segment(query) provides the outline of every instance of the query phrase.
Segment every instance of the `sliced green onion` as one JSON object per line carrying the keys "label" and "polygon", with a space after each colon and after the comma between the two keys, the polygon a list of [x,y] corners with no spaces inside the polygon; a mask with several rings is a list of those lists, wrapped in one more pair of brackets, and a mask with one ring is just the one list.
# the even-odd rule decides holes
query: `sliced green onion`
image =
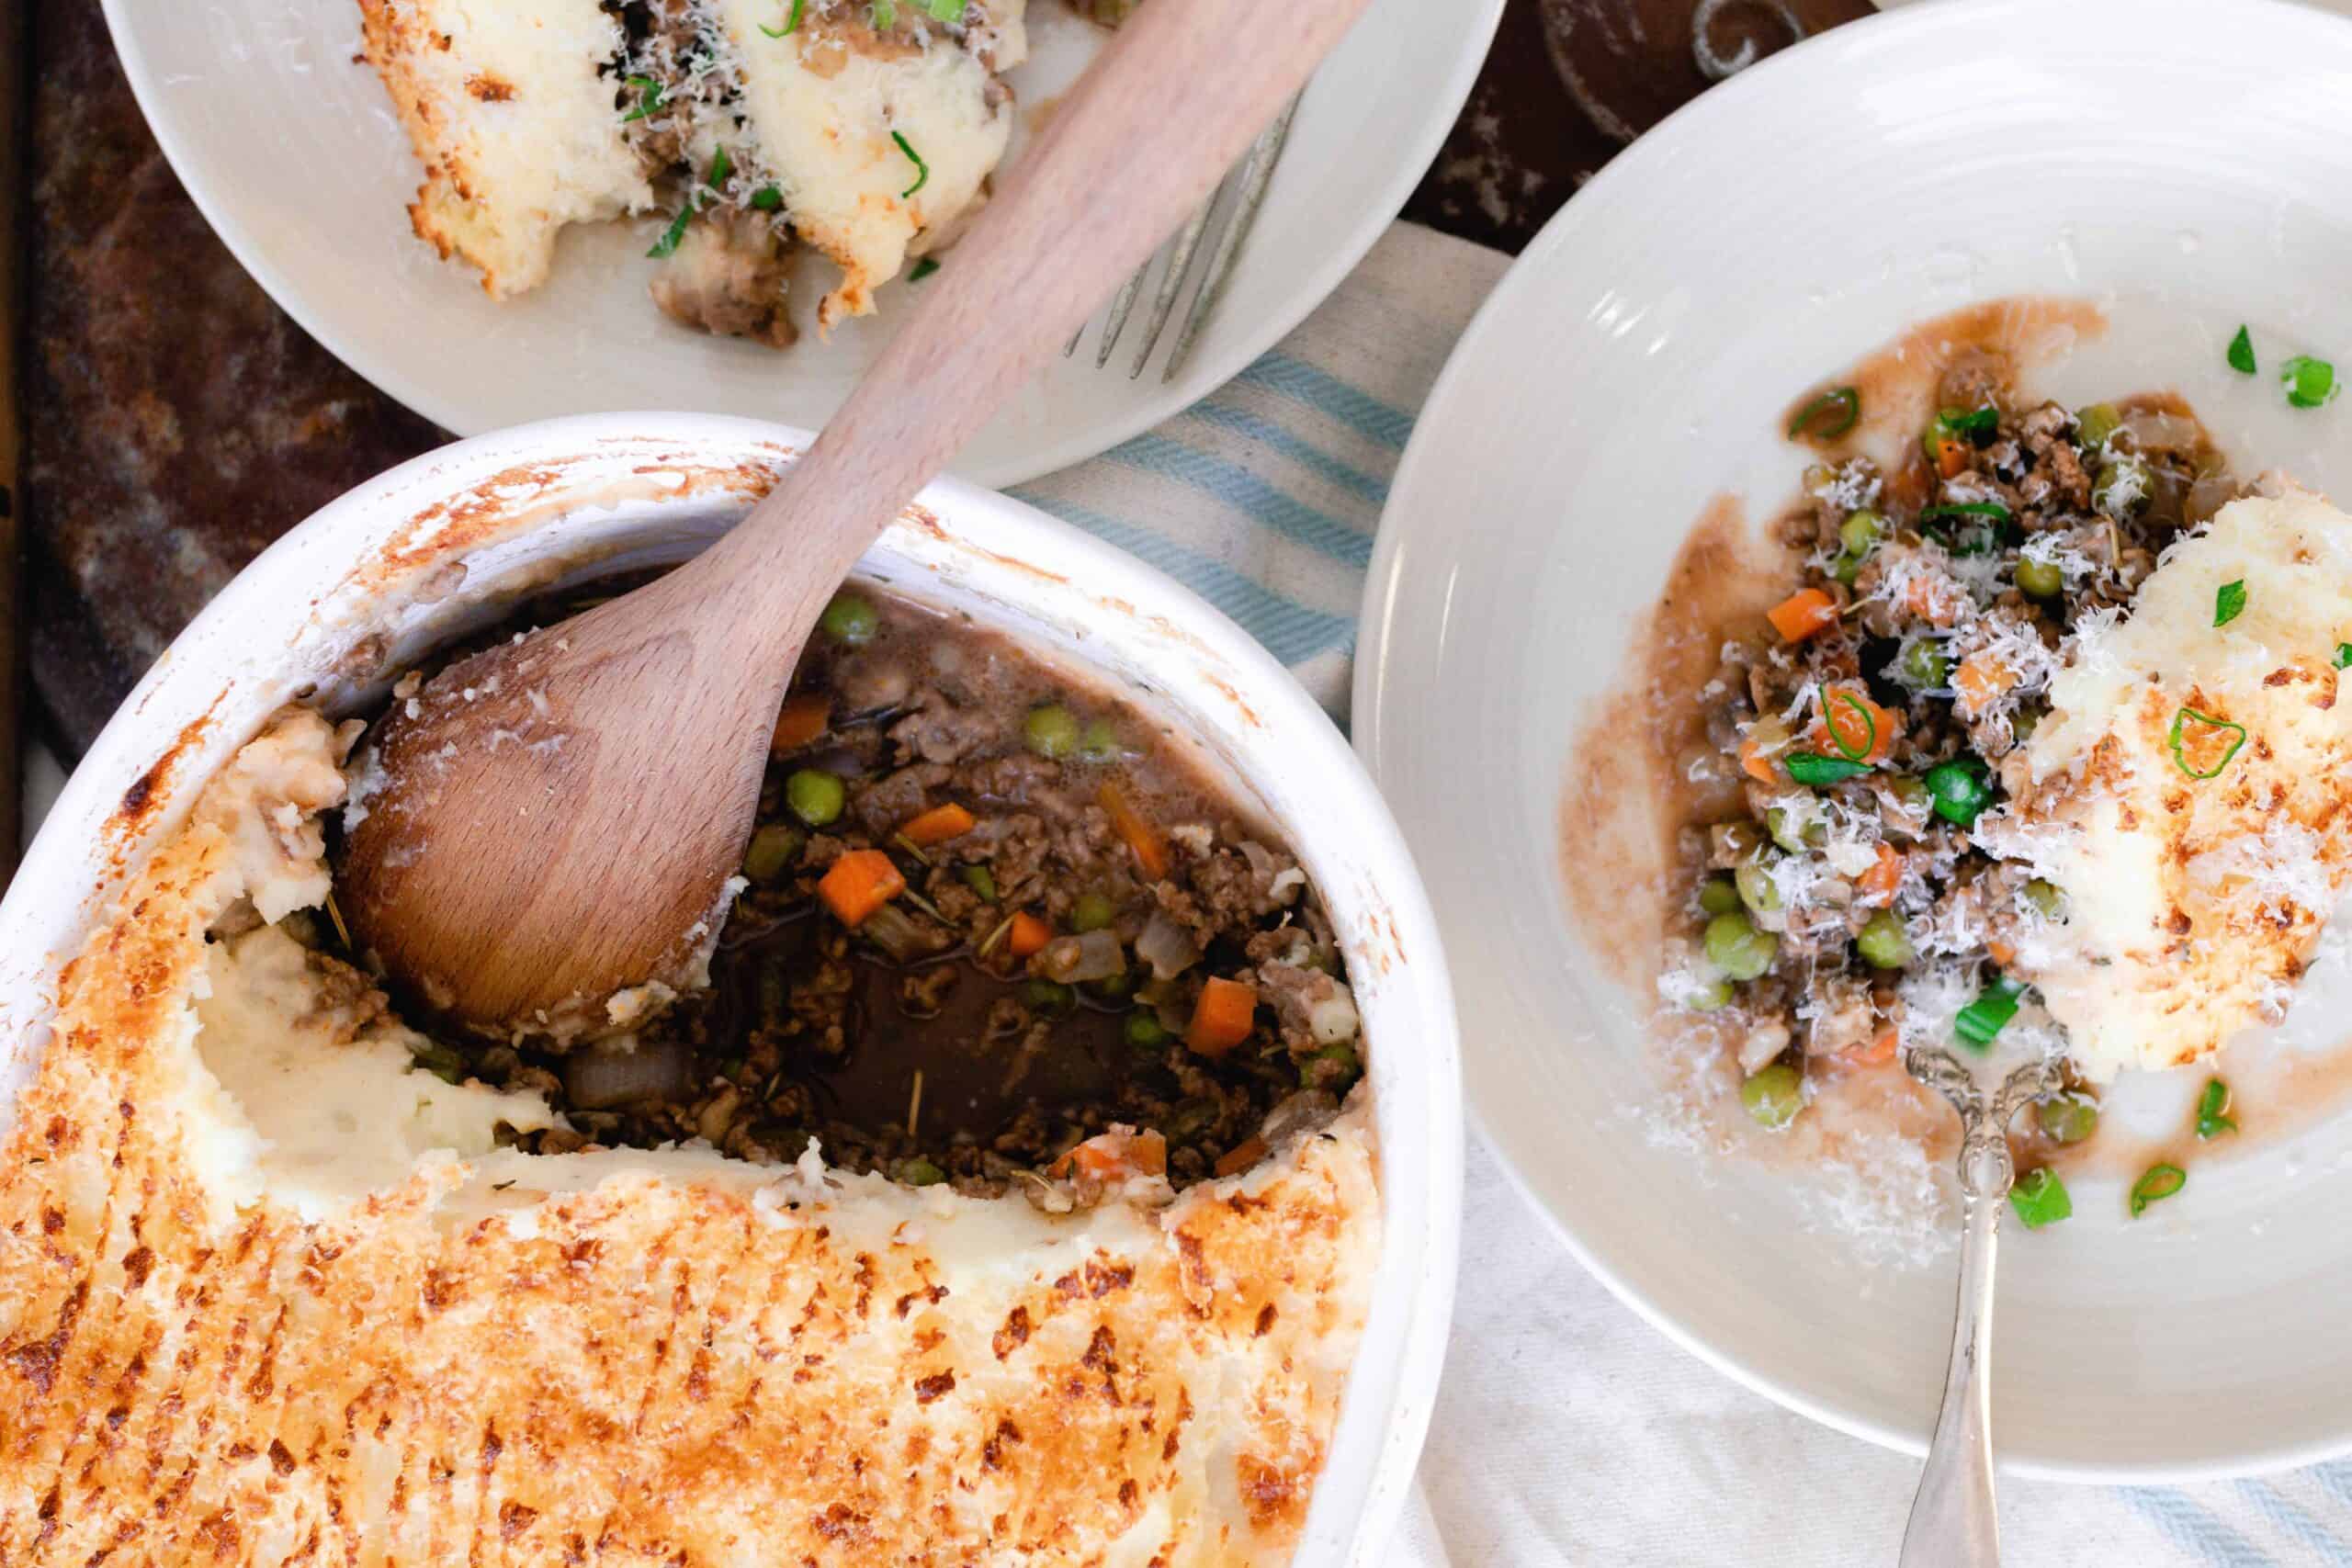
{"label": "sliced green onion", "polygon": [[2217,591],[2213,626],[2219,627],[2227,625],[2242,614],[2247,600],[2247,592],[2244,580],[2222,584]]}
{"label": "sliced green onion", "polygon": [[779,186],[767,186],[753,193],[750,199],[750,204],[753,209],[763,211],[778,211],[783,207],[783,196]]}
{"label": "sliced green onion", "polygon": [[2201,1140],[2209,1140],[2223,1133],[2236,1131],[2236,1122],[2228,1114],[2232,1105],[2231,1090],[2223,1080],[2216,1077],[2208,1080],[2199,1096],[2197,1111],[2197,1135]]}
{"label": "sliced green onion", "polygon": [[933,257],[926,256],[918,260],[908,275],[908,282],[917,284],[940,270],[940,263]]}
{"label": "sliced green onion", "polygon": [[1871,771],[1870,764],[1840,758],[1826,757],[1809,751],[1789,753],[1783,760],[1790,775],[1798,783],[1814,787],[1826,787]]}
{"label": "sliced green onion", "polygon": [[1825,391],[1804,405],[1792,418],[1788,428],[1788,436],[1792,439],[1808,436],[1821,440],[1834,440],[1849,433],[1860,420],[1860,397],[1858,389],[1849,386]]}
{"label": "sliced green onion", "polygon": [[871,10],[872,25],[876,31],[887,30],[894,27],[897,17],[895,0],[872,0]]}
{"label": "sliced green onion", "polygon": [[2298,355],[2286,361],[2281,368],[2281,378],[2290,405],[2301,409],[2318,408],[2332,400],[2338,391],[2334,367],[2330,362],[2305,355]]}
{"label": "sliced green onion", "polygon": [[1979,445],[1997,433],[1998,412],[1995,407],[1987,406],[1970,412],[1945,410],[1939,414],[1938,424],[1951,434],[1963,436]]}
{"label": "sliced green onion", "polygon": [[[2191,779],[2207,780],[2219,775],[2246,743],[2248,734],[2243,726],[2202,713],[2184,705],[2176,715],[2167,736],[2167,744],[2180,771]],[[2233,733],[2234,738],[2224,753],[2210,770],[2200,771],[2191,766],[2184,752],[2184,725],[2192,720],[2214,731]]]}
{"label": "sliced green onion", "polygon": [[900,132],[892,130],[892,138],[903,153],[917,166],[918,174],[915,183],[901,193],[901,200],[910,197],[927,184],[930,171],[926,163]]}
{"label": "sliced green onion", "polygon": [[984,864],[971,863],[962,867],[959,874],[969,889],[985,902],[995,903],[998,898],[997,884],[989,868]]}
{"label": "sliced green onion", "polygon": [[1991,987],[1956,1014],[1953,1027],[1962,1043],[1982,1055],[2017,1012],[2024,987],[2004,976],[1996,980]]}
{"label": "sliced green onion", "polygon": [[929,15],[935,20],[951,23],[963,20],[967,0],[925,0],[925,7]]}
{"label": "sliced green onion", "polygon": [[2063,1182],[2052,1170],[2043,1168],[2029,1172],[2016,1182],[2009,1193],[2010,1203],[2027,1229],[2038,1229],[2070,1217],[2072,1213],[2071,1199]]}
{"label": "sliced green onion", "polygon": [[639,106],[623,117],[623,124],[646,118],[662,104],[663,90],[660,83],[650,76],[639,75],[627,78],[626,85],[639,91]]}
{"label": "sliced green onion", "polygon": [[2242,324],[2228,347],[2226,357],[2231,367],[2244,374],[2252,375],[2256,372],[2257,367],[2248,328]]}
{"label": "sliced green onion", "polygon": [[2186,1186],[2186,1173],[2181,1168],[2166,1163],[2160,1163],[2150,1168],[2134,1184],[2130,1193],[2130,1212],[2134,1218],[2140,1216],[2151,1203],[2174,1196]]}
{"label": "sliced green onion", "polygon": [[1838,692],[1836,699],[1850,707],[1862,719],[1865,739],[1860,748],[1849,748],[1838,724],[1825,714],[1825,728],[1840,754],[1849,761],[1865,762],[1876,747],[1878,739],[1874,716],[1869,709],[1850,693]]}
{"label": "sliced green onion", "polygon": [[800,25],[806,0],[794,0],[785,26],[781,30],[768,28],[763,23],[759,29],[769,38],[781,39],[797,31]]}
{"label": "sliced green onion", "polygon": [[713,189],[723,189],[734,171],[731,160],[724,146],[716,150],[707,178],[707,182]]}
{"label": "sliced green onion", "polygon": [[649,257],[659,259],[668,257],[675,253],[695,211],[695,202],[691,197],[647,254]]}
{"label": "sliced green onion", "polygon": [[1932,798],[1934,813],[1963,828],[1970,828],[1989,801],[1990,793],[1984,763],[1973,758],[1963,758],[1940,763],[1928,772],[1924,781]]}
{"label": "sliced green onion", "polygon": [[1923,508],[1918,514],[1919,521],[1923,523],[1951,518],[1967,517],[1983,517],[2004,523],[2011,521],[2014,513],[2007,507],[1998,502],[1974,502],[1940,504]]}
{"label": "sliced green onion", "polygon": [[2341,642],[2337,645],[2334,660],[2334,667],[2339,671],[2352,666],[2352,642]]}

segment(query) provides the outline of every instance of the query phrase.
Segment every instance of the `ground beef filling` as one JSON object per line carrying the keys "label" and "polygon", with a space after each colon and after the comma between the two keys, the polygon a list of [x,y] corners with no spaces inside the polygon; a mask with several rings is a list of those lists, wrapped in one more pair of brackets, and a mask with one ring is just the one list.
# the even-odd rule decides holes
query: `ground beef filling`
{"label": "ground beef filling", "polygon": [[1251,1162],[1271,1112],[1306,1117],[1331,1110],[1362,1074],[1356,1014],[1329,920],[1293,855],[1204,780],[1159,728],[1130,706],[1068,681],[996,634],[861,590],[835,600],[798,671],[776,730],[741,894],[724,927],[707,993],[686,998],[631,1039],[556,1052],[443,1039],[435,1070],[545,1092],[573,1127],[526,1137],[539,1151],[701,1139],[748,1161],[791,1161],[817,1138],[829,1164],[974,1191],[1002,1191],[1030,1173],[1112,1176],[1160,1166],[1176,1187]]}
{"label": "ground beef filling", "polygon": [[[1804,558],[1802,579],[1762,626],[1728,628],[1722,664],[1703,692],[1709,742],[1746,795],[1746,811],[1683,831],[1690,924],[1669,958],[1667,999],[1724,1020],[1740,1066],[1747,1112],[1769,1127],[1802,1115],[1809,1075],[1892,1069],[1908,1014],[1973,997],[1994,998],[1977,1019],[1993,1020],[2018,992],[2001,974],[2026,934],[2065,917],[2065,893],[1986,854],[1972,840],[1973,820],[2008,792],[2076,628],[2127,607],[2166,545],[2240,491],[2194,416],[2174,398],[2142,398],[2075,410],[2018,401],[1989,358],[1954,364],[1939,389],[1939,415],[1892,472],[1859,457],[1815,465],[1804,501],[1781,520],[1780,542]],[[2040,1134],[2064,1143],[2091,1135],[2097,1110],[2073,1089],[2039,1115]]]}

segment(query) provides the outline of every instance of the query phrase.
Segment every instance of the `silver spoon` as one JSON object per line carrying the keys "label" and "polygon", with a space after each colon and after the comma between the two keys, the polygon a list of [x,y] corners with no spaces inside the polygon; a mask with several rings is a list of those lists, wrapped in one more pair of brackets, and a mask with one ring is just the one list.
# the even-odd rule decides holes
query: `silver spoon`
{"label": "silver spoon", "polygon": [[1899,1568],[1998,1568],[1999,1546],[1991,1444],[1990,1379],[1998,1227],[2016,1175],[2006,1130],[2018,1108],[2058,1089],[2063,1081],[2057,1064],[2046,1060],[2016,1068],[1987,1102],[1973,1071],[1946,1051],[1914,1048],[1905,1052],[1905,1067],[1915,1078],[1942,1093],[1961,1116],[1963,1136],[1958,1163],[1963,1226],[1958,1300],[1950,1361],[1938,1420],[1902,1545]]}

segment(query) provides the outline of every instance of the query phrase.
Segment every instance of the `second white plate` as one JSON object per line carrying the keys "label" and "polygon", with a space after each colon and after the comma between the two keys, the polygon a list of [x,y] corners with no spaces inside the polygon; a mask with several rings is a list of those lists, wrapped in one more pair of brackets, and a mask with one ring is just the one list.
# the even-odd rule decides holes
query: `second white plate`
{"label": "second white plate", "polygon": [[[813,428],[822,426],[908,310],[904,281],[882,290],[879,313],[782,352],[707,335],[667,321],[647,299],[644,252],[662,226],[657,219],[576,229],[564,236],[549,282],[503,305],[487,299],[470,270],[442,263],[410,232],[405,210],[421,175],[379,83],[358,55],[357,0],[214,0],[206,6],[104,0],[117,48],[149,121],[184,185],[240,261],[303,328],[390,395],[462,436],[564,413],[650,410],[733,413]],[[1338,285],[1402,207],[1464,104],[1500,14],[1503,0],[1377,0],[1316,76],[1233,282],[1180,378],[1161,380],[1173,326],[1141,378],[1127,377],[1130,350],[1097,372],[1091,338],[1077,358],[1054,363],[960,457],[958,474],[1004,487],[1098,454],[1191,404],[1271,347]],[[1012,77],[1023,103],[1045,103],[1090,59],[1098,34],[1052,0],[1032,0],[1033,61]]]}

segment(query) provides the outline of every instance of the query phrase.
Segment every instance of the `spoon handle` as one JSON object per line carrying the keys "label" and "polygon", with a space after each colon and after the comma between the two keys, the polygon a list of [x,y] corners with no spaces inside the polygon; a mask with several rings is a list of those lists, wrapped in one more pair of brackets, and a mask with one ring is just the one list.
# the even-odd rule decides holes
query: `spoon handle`
{"label": "spoon handle", "polygon": [[1962,1237],[1958,1300],[1951,1355],[1939,1417],[1902,1546],[1899,1568],[1998,1568],[1999,1548],[1991,1448],[1990,1379],[1998,1227],[2012,1172],[2006,1145],[1996,1136],[1989,1149],[1973,1141],[1962,1165]]}
{"label": "spoon handle", "polygon": [[[876,535],[1069,339],[1072,332],[1207,196],[1360,13],[1366,0],[1172,0],[1141,7],[1054,110],[1050,124],[913,300],[908,318],[808,452],[734,533],[695,565],[704,591],[735,592],[745,607],[756,603],[773,669],[797,649],[825,601]],[[762,591],[789,578],[797,592]]]}

